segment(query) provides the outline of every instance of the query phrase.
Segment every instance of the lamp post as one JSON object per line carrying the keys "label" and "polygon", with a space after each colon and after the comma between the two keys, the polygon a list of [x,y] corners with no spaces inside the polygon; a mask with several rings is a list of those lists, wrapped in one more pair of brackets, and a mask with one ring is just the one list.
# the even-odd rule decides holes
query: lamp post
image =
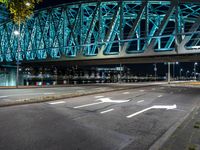
{"label": "lamp post", "polygon": [[20,44],[20,26],[19,24],[19,29],[14,31],[14,33],[18,38],[17,37],[18,41],[18,45],[17,52],[17,57],[16,62],[17,60],[16,64],[17,66],[16,75],[16,88],[18,88],[19,82],[19,58]]}
{"label": "lamp post", "polygon": [[182,76],[182,73],[183,69],[181,67],[180,72],[180,80]]}
{"label": "lamp post", "polygon": [[194,64],[194,80],[196,80],[196,67],[198,64],[196,61]]}
{"label": "lamp post", "polygon": [[[18,35],[18,44],[17,53],[17,57],[16,62],[17,60],[16,65],[17,63],[16,77],[16,88],[18,88],[19,82],[19,58],[20,60],[19,56],[20,52],[19,54],[20,50],[20,47],[21,49],[20,44],[20,28],[22,19],[20,15],[18,13],[19,17],[18,16],[19,19],[17,23],[18,23],[18,30],[15,30],[14,33],[17,37]],[[26,2],[25,5],[26,7],[30,7],[31,5],[31,3],[30,2]],[[19,11],[20,13],[21,9],[21,7]]]}
{"label": "lamp post", "polygon": [[188,79],[188,75],[190,72],[191,71],[187,70],[186,75],[186,79]]}
{"label": "lamp post", "polygon": [[155,78],[155,82],[157,78],[157,66],[158,65],[154,64],[154,68]]}
{"label": "lamp post", "polygon": [[175,79],[176,75],[176,65],[179,65],[179,62],[174,62],[173,65],[173,79]]}

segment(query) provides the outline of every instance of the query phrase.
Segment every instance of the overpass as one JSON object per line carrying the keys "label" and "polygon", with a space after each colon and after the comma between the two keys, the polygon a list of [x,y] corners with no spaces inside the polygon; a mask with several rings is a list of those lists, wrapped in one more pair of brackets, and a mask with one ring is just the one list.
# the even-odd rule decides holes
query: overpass
{"label": "overpass", "polygon": [[18,36],[14,35],[14,31],[19,28],[11,21],[0,24],[0,63],[14,63],[18,60],[25,63],[36,62],[40,62],[63,61],[67,62],[74,61],[84,61],[90,64],[91,60],[95,60],[100,63],[132,62],[173,61],[173,59],[188,60],[200,60],[200,4],[199,0],[176,0],[131,0],[109,1],[86,1],[69,4],[64,4],[36,11],[31,18],[21,25],[20,39],[20,49],[18,49]]}

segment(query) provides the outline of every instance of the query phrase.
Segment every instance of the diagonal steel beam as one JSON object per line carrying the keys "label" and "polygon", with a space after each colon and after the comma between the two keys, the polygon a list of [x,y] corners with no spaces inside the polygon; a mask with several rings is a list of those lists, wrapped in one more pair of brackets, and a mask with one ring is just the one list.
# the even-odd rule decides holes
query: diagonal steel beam
{"label": "diagonal steel beam", "polygon": [[107,42],[111,42],[110,41],[112,37],[112,33],[113,34],[115,29],[116,23],[118,19],[121,9],[121,6],[118,2],[117,10],[114,15],[113,20],[112,18],[112,23],[110,24],[109,29],[104,40],[104,42],[106,42],[101,48],[101,52],[103,52],[107,45]]}
{"label": "diagonal steel beam", "polygon": [[[173,3],[172,3],[170,7],[162,21],[158,29],[155,33],[154,36],[157,36],[155,37],[162,35],[162,34],[164,30],[167,25],[168,21],[170,17],[173,13],[175,9],[175,5],[177,4]],[[157,43],[158,42],[157,39],[154,38],[150,43],[147,48],[147,51],[152,50]]]}
{"label": "diagonal steel beam", "polygon": [[[189,42],[193,35],[194,34],[190,35],[186,35],[184,39],[182,41],[179,46],[180,49],[179,50],[181,51],[185,48],[183,48],[187,43],[188,42]],[[199,16],[196,21],[192,26],[189,31],[189,33],[195,33],[193,32],[197,31],[198,27],[199,29],[200,23],[200,16]]]}
{"label": "diagonal steel beam", "polygon": [[[136,20],[134,22],[131,30],[128,35],[127,39],[132,39],[132,38],[136,32],[136,30],[139,24],[146,9],[145,9],[147,6],[147,1],[144,1],[139,12],[140,12],[137,16]],[[123,47],[123,51],[126,51],[130,45],[130,42],[125,42]]]}
{"label": "diagonal steel beam", "polygon": [[76,45],[79,45],[78,41],[74,32],[75,29],[79,18],[80,16],[79,17],[81,9],[81,8],[80,6],[76,17],[74,23],[76,24],[73,25],[71,24],[69,15],[68,14],[69,14],[69,10],[67,9],[66,8],[67,16],[67,18],[70,29],[71,29],[70,36],[71,37],[73,38]]}
{"label": "diagonal steel beam", "polygon": [[99,7],[100,3],[98,3],[98,5],[96,7],[94,12],[93,13],[92,22],[91,20],[90,26],[87,33],[84,43],[84,44],[88,44],[89,41],[93,32],[93,30],[97,21],[97,19],[99,11]]}

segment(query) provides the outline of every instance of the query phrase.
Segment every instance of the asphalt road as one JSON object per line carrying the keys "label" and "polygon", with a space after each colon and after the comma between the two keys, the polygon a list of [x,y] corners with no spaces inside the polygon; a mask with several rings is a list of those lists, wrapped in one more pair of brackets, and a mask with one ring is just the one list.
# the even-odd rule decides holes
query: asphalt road
{"label": "asphalt road", "polygon": [[15,89],[0,89],[0,102],[3,101],[10,101],[23,99],[27,99],[35,97],[47,96],[56,95],[66,94],[85,91],[96,91],[99,89],[108,89],[113,88],[109,86],[91,85],[89,86],[76,86],[62,87],[44,88],[39,88]]}
{"label": "asphalt road", "polygon": [[162,135],[174,124],[181,118],[183,117],[195,106],[199,99],[199,89],[155,86],[153,87],[148,87],[107,93],[80,97],[44,103],[0,108],[0,150],[123,150],[146,150]]}

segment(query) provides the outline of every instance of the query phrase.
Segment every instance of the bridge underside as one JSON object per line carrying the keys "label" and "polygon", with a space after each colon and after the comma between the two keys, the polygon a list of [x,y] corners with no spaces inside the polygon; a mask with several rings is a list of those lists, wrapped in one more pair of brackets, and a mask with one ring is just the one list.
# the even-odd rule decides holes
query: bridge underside
{"label": "bridge underside", "polygon": [[131,63],[159,62],[174,61],[192,61],[199,60],[200,48],[200,4],[199,0],[194,1],[184,0],[175,1],[173,0],[150,0],[146,1],[139,0],[135,1],[114,1],[88,2],[72,4],[65,4],[35,12],[31,19],[21,25],[20,30],[20,36],[14,35],[14,31],[19,28],[11,22],[5,23],[0,25],[0,62],[5,63],[12,63],[18,60],[26,64],[34,62],[45,62],[49,63],[58,62],[65,62],[68,64],[75,62],[82,64],[89,64]]}
{"label": "bridge underside", "polygon": [[[51,59],[34,61],[24,61],[22,64],[21,62],[21,66],[28,66],[26,67],[35,66],[76,66],[76,65],[80,66],[84,66],[103,65],[108,65],[112,64],[113,65],[118,64],[116,65],[123,64],[136,64],[153,63],[157,63],[176,62],[198,62],[200,59],[200,54],[189,54],[185,55],[175,55],[171,56],[171,55],[160,56],[156,56],[138,57],[131,57],[117,58],[105,59],[107,58],[102,59],[98,59],[88,60],[89,59],[81,60],[77,60],[61,59],[55,60]],[[10,64],[10,65],[14,65],[17,63],[13,62],[4,62],[3,65]]]}

